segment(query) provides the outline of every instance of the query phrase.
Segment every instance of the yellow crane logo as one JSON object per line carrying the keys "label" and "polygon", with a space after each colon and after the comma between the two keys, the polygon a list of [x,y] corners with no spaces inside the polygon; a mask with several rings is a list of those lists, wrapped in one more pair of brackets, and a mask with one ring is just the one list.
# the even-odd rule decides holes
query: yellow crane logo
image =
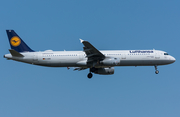
{"label": "yellow crane logo", "polygon": [[20,45],[21,41],[21,39],[19,37],[15,36],[11,38],[10,42],[12,46],[16,47]]}

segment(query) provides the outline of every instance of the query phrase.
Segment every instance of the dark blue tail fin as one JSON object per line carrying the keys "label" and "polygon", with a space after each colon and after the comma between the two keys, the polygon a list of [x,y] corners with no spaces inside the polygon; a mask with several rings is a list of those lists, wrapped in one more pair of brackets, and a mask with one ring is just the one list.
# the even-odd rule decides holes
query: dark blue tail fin
{"label": "dark blue tail fin", "polygon": [[12,49],[18,52],[34,52],[31,48],[27,46],[25,42],[16,34],[14,30],[6,30],[9,40],[11,46],[11,50]]}

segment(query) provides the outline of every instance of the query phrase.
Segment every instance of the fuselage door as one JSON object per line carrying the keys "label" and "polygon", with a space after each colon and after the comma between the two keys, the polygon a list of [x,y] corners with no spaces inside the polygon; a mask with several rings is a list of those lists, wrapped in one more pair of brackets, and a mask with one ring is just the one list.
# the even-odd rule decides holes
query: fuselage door
{"label": "fuselage door", "polygon": [[86,54],[84,53],[79,53],[78,56],[79,56],[79,60],[83,60],[85,58]]}
{"label": "fuselage door", "polygon": [[34,54],[33,57],[33,61],[38,61],[38,54]]}
{"label": "fuselage door", "polygon": [[123,53],[122,52],[121,59],[126,59],[126,55],[127,54]]}
{"label": "fuselage door", "polygon": [[157,51],[155,51],[155,59],[160,59],[160,53]]}

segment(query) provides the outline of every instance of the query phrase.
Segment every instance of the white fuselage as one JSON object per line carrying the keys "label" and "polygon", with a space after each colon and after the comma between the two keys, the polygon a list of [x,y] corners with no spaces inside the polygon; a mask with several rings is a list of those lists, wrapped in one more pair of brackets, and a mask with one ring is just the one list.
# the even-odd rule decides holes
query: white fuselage
{"label": "white fuselage", "polygon": [[48,50],[41,52],[36,52],[29,47],[16,33],[14,30],[6,30],[7,35],[10,43],[11,49],[9,49],[10,54],[7,54],[3,56],[8,59],[31,64],[36,65],[51,67],[69,67],[75,67],[74,70],[79,70],[77,71],[83,70],[89,68],[89,73],[87,76],[88,78],[92,78],[93,74],[92,73],[104,75],[109,75],[114,74],[114,66],[154,66],[156,71],[154,72],[157,74],[160,72],[156,69],[158,65],[163,65],[170,64],[174,62],[175,62],[175,58],[169,55],[166,52],[158,50],[112,50],[100,51],[93,46],[92,44],[87,41],[80,39],[80,42],[84,45],[83,47],[83,51],[56,51]]}
{"label": "white fuselage", "polygon": [[[52,67],[81,67],[88,68],[93,66],[87,66],[87,62],[88,58],[86,56],[85,52],[81,51],[56,51],[46,50],[48,51],[38,52],[26,52],[20,53],[25,56],[23,57],[15,57],[10,54],[7,54],[4,56],[5,58],[14,60],[31,64],[43,66]],[[96,64],[96,67],[103,67],[122,66],[145,66],[164,65],[169,64],[175,62],[175,58],[167,54],[166,52],[158,50],[112,50],[108,50],[106,51],[99,51],[107,58],[119,58],[117,59],[121,61],[117,64],[115,63],[111,65]]]}

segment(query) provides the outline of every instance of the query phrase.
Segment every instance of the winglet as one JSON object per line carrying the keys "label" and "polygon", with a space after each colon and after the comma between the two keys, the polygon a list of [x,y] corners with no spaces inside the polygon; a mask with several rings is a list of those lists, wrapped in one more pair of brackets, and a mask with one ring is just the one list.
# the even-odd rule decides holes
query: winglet
{"label": "winglet", "polygon": [[85,40],[79,39],[81,43]]}

